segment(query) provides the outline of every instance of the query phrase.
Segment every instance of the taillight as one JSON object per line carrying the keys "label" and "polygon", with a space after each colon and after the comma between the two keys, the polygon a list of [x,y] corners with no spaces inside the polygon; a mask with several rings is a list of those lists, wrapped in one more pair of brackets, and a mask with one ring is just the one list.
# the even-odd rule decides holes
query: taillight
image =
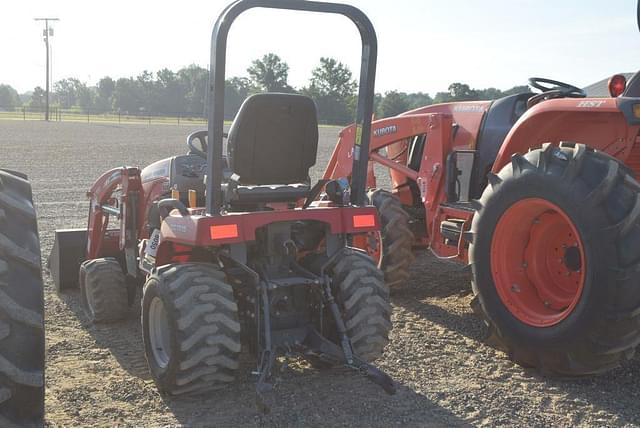
{"label": "taillight", "polygon": [[609,79],[608,86],[609,92],[612,97],[617,97],[621,95],[625,91],[626,87],[626,78],[622,75],[618,74],[613,76]]}
{"label": "taillight", "polygon": [[223,225],[214,225],[210,226],[210,238],[214,240],[221,239],[225,239],[236,238],[239,236],[237,224],[227,224]]}
{"label": "taillight", "polygon": [[367,214],[365,215],[354,215],[353,218],[353,227],[356,228],[363,228],[374,227],[376,223],[375,220],[375,216],[372,214]]}

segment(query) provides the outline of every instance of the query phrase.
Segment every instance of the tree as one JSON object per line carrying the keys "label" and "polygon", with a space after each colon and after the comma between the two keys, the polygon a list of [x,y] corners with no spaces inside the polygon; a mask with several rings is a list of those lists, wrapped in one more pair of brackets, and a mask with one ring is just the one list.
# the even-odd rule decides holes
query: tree
{"label": "tree", "polygon": [[418,92],[416,93],[411,93],[407,95],[407,100],[409,104],[409,109],[414,109],[422,107],[433,104],[433,100],[428,93]]}
{"label": "tree", "polygon": [[406,93],[399,92],[395,91],[389,91],[385,93],[385,94],[383,99],[380,104],[380,115],[383,117],[388,117],[395,116],[406,111],[410,109],[410,104]]}
{"label": "tree", "polygon": [[0,109],[12,109],[20,105],[20,99],[18,93],[14,88],[9,85],[4,84],[0,84]]}
{"label": "tree", "polygon": [[208,70],[194,64],[190,65],[177,71],[177,76],[183,89],[185,102],[184,107],[184,112],[194,115],[205,115],[205,102],[207,95]]}
{"label": "tree", "polygon": [[253,61],[251,66],[247,70],[253,84],[257,87],[264,91],[271,92],[291,92],[294,90],[287,83],[289,67],[287,63],[282,60],[279,56],[273,53],[268,53],[261,58]]}
{"label": "tree", "polygon": [[225,98],[224,107],[225,119],[233,119],[244,101],[255,89],[252,85],[249,79],[241,77],[233,77],[225,81]]}
{"label": "tree", "polygon": [[36,110],[44,109],[46,104],[46,99],[45,101],[46,95],[44,89],[38,86],[34,90],[31,96],[29,103],[29,107]]}
{"label": "tree", "polygon": [[113,107],[118,111],[130,113],[136,113],[140,109],[141,105],[137,96],[137,91],[136,82],[131,78],[121,78],[116,81],[113,97]]}
{"label": "tree", "polygon": [[170,115],[184,111],[185,105],[185,91],[182,84],[178,79],[178,75],[169,69],[165,68],[156,73],[157,79],[157,83],[155,87],[156,92],[153,98],[153,102],[150,108],[154,111]]}
{"label": "tree", "polygon": [[310,81],[310,86],[315,88],[321,95],[334,95],[342,98],[346,98],[354,96],[357,87],[357,83],[353,78],[352,73],[346,65],[332,58],[321,57],[319,66],[312,71],[312,77]]}
{"label": "tree", "polygon": [[491,87],[489,88],[476,90],[477,95],[477,99],[482,100],[494,100],[500,98],[504,96],[504,94],[501,90]]}
{"label": "tree", "polygon": [[85,83],[76,78],[66,78],[55,82],[53,86],[55,99],[61,108],[69,108],[80,105],[79,102],[81,98],[85,107],[87,107],[87,103],[90,97],[87,92],[88,89]]}
{"label": "tree", "polygon": [[469,85],[456,82],[451,84],[448,88],[452,101],[471,101],[478,100],[478,92],[475,90],[470,88]]}
{"label": "tree", "polygon": [[316,103],[320,120],[326,123],[344,125],[354,120],[356,82],[352,77],[352,73],[346,65],[332,58],[321,57],[320,60],[320,65],[313,70],[309,88],[303,88],[303,93],[311,97]]}
{"label": "tree", "polygon": [[93,110],[96,96],[95,88],[90,88],[83,84],[77,88],[77,106],[80,107],[83,112],[88,112]]}
{"label": "tree", "polygon": [[106,76],[101,79],[98,83],[97,88],[97,92],[95,100],[95,107],[98,111],[102,112],[106,112],[111,110],[113,106],[113,97],[115,90],[116,82],[110,77]]}
{"label": "tree", "polygon": [[527,93],[531,92],[531,88],[527,85],[518,85],[520,86],[515,86],[503,92],[503,96],[514,95],[516,94]]}

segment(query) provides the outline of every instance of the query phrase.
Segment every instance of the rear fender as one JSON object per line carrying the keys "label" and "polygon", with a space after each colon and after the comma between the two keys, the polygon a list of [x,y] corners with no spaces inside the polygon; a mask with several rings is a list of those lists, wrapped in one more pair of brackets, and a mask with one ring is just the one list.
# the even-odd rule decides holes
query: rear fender
{"label": "rear fender", "polygon": [[544,101],[531,108],[518,120],[505,139],[491,171],[496,173],[509,163],[512,155],[516,153],[526,153],[529,149],[539,147],[543,144],[549,142],[556,144],[562,141],[576,142],[585,144],[595,149],[603,151],[625,162],[633,148],[640,127],[628,123],[618,106],[615,98],[604,99],[587,98],[579,99],[567,98],[562,99]]}

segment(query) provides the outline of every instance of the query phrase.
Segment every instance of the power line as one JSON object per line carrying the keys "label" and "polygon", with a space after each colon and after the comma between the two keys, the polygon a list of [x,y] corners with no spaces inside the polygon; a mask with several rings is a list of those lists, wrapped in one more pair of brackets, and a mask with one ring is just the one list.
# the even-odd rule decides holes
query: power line
{"label": "power line", "polygon": [[43,31],[43,39],[45,43],[46,49],[46,98],[45,120],[49,122],[49,103],[50,81],[50,54],[49,37],[53,35],[53,28],[49,28],[49,21],[59,21],[59,18],[34,18],[35,21],[45,21],[45,27]]}

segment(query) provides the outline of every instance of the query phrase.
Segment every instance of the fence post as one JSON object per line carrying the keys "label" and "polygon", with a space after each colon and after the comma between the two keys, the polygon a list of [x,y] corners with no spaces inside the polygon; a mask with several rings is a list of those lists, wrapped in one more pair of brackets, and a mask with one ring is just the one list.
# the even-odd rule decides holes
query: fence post
{"label": "fence post", "polygon": [[118,112],[118,122],[120,125],[121,121],[121,114],[119,110]]}
{"label": "fence post", "polygon": [[23,120],[26,120],[26,109],[23,105],[22,109],[23,115]]}
{"label": "fence post", "polygon": [[180,125],[180,115],[178,115],[177,120],[178,125]]}

